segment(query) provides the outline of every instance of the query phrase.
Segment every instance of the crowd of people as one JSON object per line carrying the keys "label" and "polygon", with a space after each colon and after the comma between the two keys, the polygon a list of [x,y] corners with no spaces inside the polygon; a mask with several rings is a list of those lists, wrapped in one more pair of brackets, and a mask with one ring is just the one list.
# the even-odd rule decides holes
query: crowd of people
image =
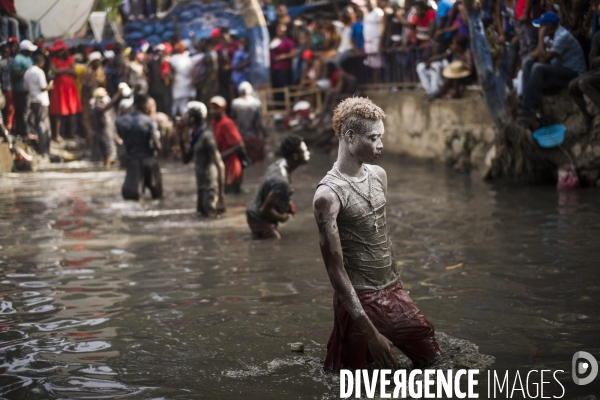
{"label": "crowd of people", "polygon": [[[407,0],[400,2],[385,0],[366,0],[364,8],[354,4],[343,9],[337,19],[316,17],[310,21],[303,16],[289,17],[286,6],[280,5],[268,28],[272,35],[271,48],[273,87],[293,85],[322,87],[326,92],[336,91],[336,80],[331,71],[345,72],[354,79],[344,89],[347,95],[335,98],[337,102],[352,93],[358,84],[379,83],[400,84],[411,86],[418,82],[430,99],[460,97],[463,89],[478,82],[470,46],[470,35],[466,13],[462,0],[436,0],[428,3],[424,0]],[[510,87],[515,89],[520,99],[519,120],[527,126],[535,125],[538,105],[542,89],[569,87],[569,92],[589,122],[593,116],[586,109],[584,94],[596,105],[600,107],[600,65],[599,52],[600,36],[595,32],[594,23],[600,12],[600,1],[572,2],[561,0],[480,0],[480,6],[487,42],[495,62],[505,60],[509,63]],[[333,108],[328,104],[324,112],[330,112]]]}
{"label": "crowd of people", "polygon": [[[79,138],[91,149],[91,156],[109,168],[117,156],[117,146],[125,140],[115,129],[115,118],[126,114],[134,106],[136,94],[146,93],[147,101],[141,109],[151,119],[157,138],[153,153],[186,152],[177,139],[178,128],[191,103],[198,102],[205,105],[210,112],[215,138],[225,169],[224,192],[239,192],[244,165],[264,162],[266,130],[263,125],[261,100],[253,90],[250,70],[251,60],[248,39],[223,27],[213,29],[208,37],[197,41],[192,33],[188,39],[177,38],[151,47],[144,39],[129,47],[119,42],[70,48],[60,39],[49,45],[10,37],[0,44],[0,81],[2,92],[2,136],[12,135],[30,143],[41,156],[49,153],[51,141]],[[354,4],[341,9],[338,18],[315,17],[310,19],[304,14],[291,18],[285,5],[278,6],[268,25],[270,35],[271,81],[273,87],[319,88],[323,97],[322,113],[313,120],[313,127],[321,123],[340,101],[355,94],[359,84],[373,83],[373,76],[381,83],[415,82],[417,78],[430,99],[459,97],[463,88],[478,81],[471,50],[468,25],[462,0],[439,0],[431,4],[421,0],[405,0],[402,6],[389,0],[366,0],[364,8]],[[599,11],[600,1],[565,3],[561,0],[481,0],[481,12],[489,47],[495,61],[507,60],[510,66],[511,82],[520,98],[518,117],[525,126],[537,125],[539,101],[543,89],[566,87],[588,122],[592,119],[584,96],[600,107],[600,35],[590,30]],[[127,20],[153,17],[131,11],[131,7],[152,2],[129,2]]]}

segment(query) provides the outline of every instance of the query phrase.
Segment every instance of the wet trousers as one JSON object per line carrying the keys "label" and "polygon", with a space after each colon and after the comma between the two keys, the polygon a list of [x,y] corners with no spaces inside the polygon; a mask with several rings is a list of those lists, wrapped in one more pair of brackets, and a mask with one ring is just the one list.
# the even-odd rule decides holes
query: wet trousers
{"label": "wet trousers", "polygon": [[[421,313],[399,282],[381,290],[358,291],[357,295],[365,312],[379,333],[386,337],[412,361],[414,368],[422,368],[431,364],[440,352],[439,347],[434,338],[434,327]],[[333,302],[335,313],[334,328],[327,345],[327,354],[324,366],[325,371],[337,371],[341,369],[363,369],[374,361],[370,354],[367,342],[362,333],[340,302],[336,292]]]}
{"label": "wet trousers", "polygon": [[124,199],[129,200],[139,200],[143,195],[145,188],[149,189],[153,199],[161,198],[163,190],[162,185],[162,178],[159,164],[155,157],[146,157],[144,158],[128,158],[127,160],[125,181],[122,187],[122,194]]}
{"label": "wet trousers", "polygon": [[50,148],[50,135],[51,137],[50,129],[49,108],[48,106],[44,106],[39,103],[32,102],[30,105],[30,112],[28,116],[28,120],[29,130],[36,135],[38,138],[36,150],[40,155],[49,154]]}
{"label": "wet trousers", "polygon": [[29,110],[28,109],[28,96],[27,92],[14,91],[13,94],[14,108],[15,112],[14,117],[14,123],[13,128],[16,135],[23,137],[27,136],[28,131],[27,118]]}
{"label": "wet trousers", "polygon": [[214,216],[216,214],[218,198],[217,191],[215,188],[209,187],[203,187],[198,189],[197,198],[197,212],[206,217]]}

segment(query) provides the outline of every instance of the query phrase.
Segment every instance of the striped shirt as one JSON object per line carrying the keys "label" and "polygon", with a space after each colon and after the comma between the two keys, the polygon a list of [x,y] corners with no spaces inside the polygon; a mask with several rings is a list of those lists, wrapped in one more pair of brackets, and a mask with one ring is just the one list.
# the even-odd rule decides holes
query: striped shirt
{"label": "striped shirt", "polygon": [[553,43],[550,52],[554,52],[558,54],[553,61],[553,63],[566,67],[580,74],[586,73],[587,69],[583,51],[577,40],[564,27],[559,26],[554,34]]}

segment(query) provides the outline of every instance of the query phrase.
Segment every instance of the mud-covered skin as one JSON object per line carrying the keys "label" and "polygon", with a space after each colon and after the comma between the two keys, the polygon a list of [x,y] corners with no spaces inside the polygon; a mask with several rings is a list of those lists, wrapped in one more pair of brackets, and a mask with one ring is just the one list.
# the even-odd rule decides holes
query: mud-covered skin
{"label": "mud-covered skin", "polygon": [[[332,285],[344,307],[361,330],[368,344],[370,353],[377,364],[383,368],[397,368],[397,355],[391,342],[377,331],[366,314],[361,304],[344,267],[342,249],[336,220],[341,206],[337,195],[328,186],[318,186],[313,202],[315,219],[319,230],[319,243],[323,259]],[[369,130],[363,134],[358,134],[351,130],[340,132],[339,139],[340,140],[337,164],[339,171],[346,176],[360,179],[364,177],[363,163],[373,163],[379,156],[383,148],[382,138],[384,133],[384,126],[382,120],[373,121]],[[387,194],[387,176],[385,170],[377,166],[373,166],[372,170],[378,175],[383,184],[384,194]],[[365,213],[371,213],[369,207],[365,202]]]}

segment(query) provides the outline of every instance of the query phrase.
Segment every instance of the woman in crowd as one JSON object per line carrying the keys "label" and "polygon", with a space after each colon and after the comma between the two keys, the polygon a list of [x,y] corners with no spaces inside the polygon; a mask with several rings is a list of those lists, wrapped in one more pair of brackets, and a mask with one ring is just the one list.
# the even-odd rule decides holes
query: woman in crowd
{"label": "woman in crowd", "polygon": [[91,147],[94,134],[94,130],[91,118],[91,106],[90,101],[92,100],[95,89],[99,87],[105,87],[106,83],[106,78],[102,64],[102,54],[98,51],[93,51],[88,58],[88,63],[81,77],[82,89],[82,94],[81,98],[82,102],[82,121],[85,131],[85,137]]}
{"label": "woman in crowd", "polygon": [[68,124],[67,137],[71,139],[75,138],[75,115],[82,111],[81,101],[75,83],[75,63],[74,56],[69,55],[68,48],[60,38],[48,49],[53,55],[50,59],[50,69],[54,75],[54,88],[50,93],[50,106],[49,110],[52,122],[52,136],[55,141],[60,140],[61,126],[61,120],[66,116]]}
{"label": "woman in crowd", "polygon": [[[290,85],[292,81],[292,60],[296,54],[296,50],[294,42],[287,36],[287,27],[283,24],[279,24],[276,29],[276,37],[271,41],[270,48],[272,83],[273,88],[282,88]],[[279,95],[279,99],[283,98]]]}

